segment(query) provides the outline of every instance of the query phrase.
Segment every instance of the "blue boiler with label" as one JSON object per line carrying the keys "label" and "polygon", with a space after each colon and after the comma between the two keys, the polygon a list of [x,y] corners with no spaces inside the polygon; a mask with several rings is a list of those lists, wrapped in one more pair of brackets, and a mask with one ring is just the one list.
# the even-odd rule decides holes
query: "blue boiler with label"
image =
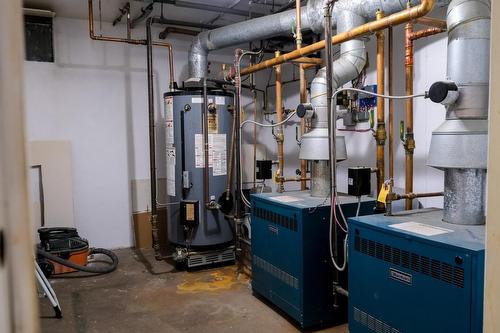
{"label": "blue boiler with label", "polygon": [[417,333],[428,332],[478,333],[482,332],[484,272],[485,226],[459,225],[442,222],[443,212],[439,209],[427,209],[399,213],[393,216],[375,215],[349,219],[349,331],[354,333],[391,332]]}
{"label": "blue boiler with label", "polygon": [[[308,192],[288,192],[283,194],[273,193],[252,195],[251,229],[252,251],[252,285],[253,291],[275,305],[298,323],[302,328],[323,327],[347,322],[347,303],[344,297],[340,297],[341,304],[340,308],[334,308],[333,291],[334,268],[330,258],[329,247],[329,199],[311,197]],[[355,216],[358,203],[355,197],[341,196],[339,200],[346,216]],[[363,197],[361,201],[360,215],[372,214],[375,202],[371,198]],[[347,274],[341,274],[340,282],[343,287],[347,287]],[[339,238],[341,245],[344,235],[340,231]]]}

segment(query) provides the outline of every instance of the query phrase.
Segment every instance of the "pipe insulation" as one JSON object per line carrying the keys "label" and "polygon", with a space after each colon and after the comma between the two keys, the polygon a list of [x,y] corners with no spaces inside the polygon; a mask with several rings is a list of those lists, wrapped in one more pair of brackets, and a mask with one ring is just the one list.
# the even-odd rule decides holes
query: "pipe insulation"
{"label": "pipe insulation", "polygon": [[[219,49],[283,35],[293,35],[293,29],[296,25],[296,10],[292,9],[287,11],[253,19],[202,32],[194,39],[189,52],[189,78],[201,78],[207,76],[208,55],[210,51]],[[406,1],[398,0],[338,0],[335,5],[332,15],[332,26],[337,26],[338,17],[342,17],[342,12],[349,11],[367,20],[373,20],[378,9],[383,10],[387,15],[406,9]],[[301,8],[301,16],[302,30],[311,30],[316,33],[321,33],[323,29],[323,9],[327,0],[309,0],[307,5]],[[439,0],[436,5],[446,5],[449,0]],[[418,5],[420,1],[412,0],[411,5]]]}
{"label": "pipe insulation", "polygon": [[488,135],[489,68],[490,60],[490,21],[491,5],[490,0],[452,0],[447,11],[448,41],[448,55],[447,80],[453,81],[458,88],[458,99],[446,106],[446,121],[432,133],[428,164],[445,171],[444,222],[460,224],[485,224],[485,199]]}

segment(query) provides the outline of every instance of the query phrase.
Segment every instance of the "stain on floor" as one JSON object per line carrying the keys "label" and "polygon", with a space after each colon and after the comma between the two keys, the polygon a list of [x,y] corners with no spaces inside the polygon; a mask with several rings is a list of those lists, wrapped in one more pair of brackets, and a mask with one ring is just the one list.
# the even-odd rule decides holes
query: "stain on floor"
{"label": "stain on floor", "polygon": [[223,290],[237,289],[243,285],[248,285],[249,279],[244,275],[238,273],[235,266],[231,266],[230,268],[218,269],[212,272],[210,272],[208,276],[194,273],[188,274],[183,282],[177,285],[177,289],[178,293],[186,293],[215,292]]}
{"label": "stain on floor", "polygon": [[[120,261],[118,269],[111,274],[99,276],[55,278],[51,281],[61,303],[64,319],[55,319],[50,305],[47,299],[40,299],[40,308],[42,332],[50,333],[125,332],[169,333],[186,332],[198,333],[209,332],[219,333],[290,332],[301,332],[295,325],[251,294],[250,282],[246,276],[239,274],[234,266],[229,266],[191,272],[177,271],[168,262],[156,262],[152,251],[136,251],[129,248],[116,251]],[[318,332],[344,333],[348,331],[345,325]]]}

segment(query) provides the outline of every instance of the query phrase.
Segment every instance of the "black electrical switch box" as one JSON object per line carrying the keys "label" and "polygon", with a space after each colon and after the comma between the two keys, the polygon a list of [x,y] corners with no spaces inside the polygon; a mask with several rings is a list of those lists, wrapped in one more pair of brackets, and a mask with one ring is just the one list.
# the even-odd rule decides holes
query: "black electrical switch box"
{"label": "black electrical switch box", "polygon": [[367,195],[371,194],[371,168],[367,167],[352,167],[348,169],[348,194],[354,196],[358,197],[363,195]]}
{"label": "black electrical switch box", "polygon": [[260,180],[272,179],[272,161],[270,160],[257,160],[256,163],[256,178]]}
{"label": "black electrical switch box", "polygon": [[181,209],[180,213],[181,225],[185,226],[190,227],[196,226],[199,222],[199,201],[189,200],[183,200],[180,204],[180,209]]}

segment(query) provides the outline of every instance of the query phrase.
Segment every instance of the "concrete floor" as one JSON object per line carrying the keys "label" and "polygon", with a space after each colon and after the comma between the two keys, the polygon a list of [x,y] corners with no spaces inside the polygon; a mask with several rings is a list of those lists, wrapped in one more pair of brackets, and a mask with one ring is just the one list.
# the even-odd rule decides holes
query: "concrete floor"
{"label": "concrete floor", "polygon": [[[123,332],[196,332],[238,333],[249,332],[299,332],[300,330],[277,312],[252,295],[247,277],[237,274],[235,266],[216,268],[194,272],[178,272],[168,263],[155,261],[152,251],[136,251],[129,248],[116,251],[120,259],[119,269],[109,275],[74,278],[55,278],[51,280],[62,307],[64,319],[55,319],[50,305],[47,299],[40,300],[40,307],[42,332],[52,333]],[[346,325],[321,331],[319,332],[343,333],[347,332]]]}

